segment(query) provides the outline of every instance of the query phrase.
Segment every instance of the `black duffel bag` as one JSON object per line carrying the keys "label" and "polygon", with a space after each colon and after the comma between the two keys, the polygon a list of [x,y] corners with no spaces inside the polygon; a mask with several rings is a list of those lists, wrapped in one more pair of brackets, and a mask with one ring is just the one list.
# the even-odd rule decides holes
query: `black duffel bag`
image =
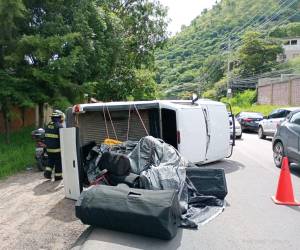
{"label": "black duffel bag", "polygon": [[175,190],[161,190],[155,191],[151,190],[135,189],[130,188],[124,184],[116,186],[111,186],[101,185],[95,186],[85,191],[83,191],[75,205],[76,215],[84,224],[115,230],[154,237],[162,239],[171,239],[176,235],[178,227],[180,223],[181,210],[179,205],[178,196]]}
{"label": "black duffel bag", "polygon": [[186,170],[186,174],[189,179],[193,184],[199,194],[214,196],[220,199],[224,199],[226,197],[227,193],[227,187],[224,169],[217,169],[201,167],[188,167]]}
{"label": "black duffel bag", "polygon": [[102,155],[98,164],[101,170],[106,169],[108,170],[108,172],[116,176],[124,176],[129,174],[131,169],[130,162],[129,158],[126,155],[118,153],[112,152],[104,152]]}

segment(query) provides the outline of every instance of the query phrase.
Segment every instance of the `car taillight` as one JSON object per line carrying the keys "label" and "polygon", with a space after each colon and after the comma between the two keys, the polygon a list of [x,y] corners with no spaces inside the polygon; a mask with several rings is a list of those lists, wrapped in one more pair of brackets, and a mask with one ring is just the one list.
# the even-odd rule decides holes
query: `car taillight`
{"label": "car taillight", "polygon": [[76,113],[80,112],[80,106],[79,105],[75,105],[74,110],[75,114]]}
{"label": "car taillight", "polygon": [[250,122],[254,120],[250,118],[246,118],[242,120],[246,121],[244,122]]}

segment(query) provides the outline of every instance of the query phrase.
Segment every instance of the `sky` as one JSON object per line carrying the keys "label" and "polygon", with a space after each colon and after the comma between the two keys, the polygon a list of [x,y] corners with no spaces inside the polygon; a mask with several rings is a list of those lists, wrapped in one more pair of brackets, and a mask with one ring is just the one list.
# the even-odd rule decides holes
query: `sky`
{"label": "sky", "polygon": [[168,31],[172,33],[174,35],[175,33],[180,31],[182,25],[189,25],[192,20],[197,16],[201,14],[202,10],[206,8],[210,9],[216,1],[217,0],[159,0],[163,5],[168,7],[168,17],[172,20],[169,24]]}

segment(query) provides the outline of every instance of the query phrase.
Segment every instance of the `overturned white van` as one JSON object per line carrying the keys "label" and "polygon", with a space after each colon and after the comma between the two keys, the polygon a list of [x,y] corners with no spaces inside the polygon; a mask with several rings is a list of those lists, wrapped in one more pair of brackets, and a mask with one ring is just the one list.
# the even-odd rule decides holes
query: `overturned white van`
{"label": "overturned white van", "polygon": [[106,138],[116,139],[121,141],[130,140],[138,140],[147,135],[162,139],[174,147],[188,160],[197,164],[201,164],[215,161],[223,159],[231,154],[232,146],[230,139],[230,131],[228,113],[225,104],[209,100],[203,99],[193,103],[190,101],[168,101],[166,100],[123,102],[97,103],[93,104],[79,104],[67,110],[66,128],[60,130],[61,136],[61,148],[65,190],[67,198],[77,199],[82,189],[81,177],[83,160],[83,156],[82,147],[93,140],[100,145]]}

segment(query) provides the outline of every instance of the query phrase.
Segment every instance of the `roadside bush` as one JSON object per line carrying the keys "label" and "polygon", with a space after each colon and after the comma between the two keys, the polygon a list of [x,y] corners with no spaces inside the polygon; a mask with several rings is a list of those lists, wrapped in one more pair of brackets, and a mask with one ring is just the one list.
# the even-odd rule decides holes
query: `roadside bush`
{"label": "roadside bush", "polygon": [[31,138],[31,131],[34,129],[31,127],[21,129],[23,130],[19,131],[11,134],[11,143],[9,144],[4,143],[5,139],[3,134],[0,134],[0,178],[6,177],[22,170],[24,170],[28,167],[33,165],[35,161],[34,156],[34,142]]}
{"label": "roadside bush", "polygon": [[236,94],[233,98],[229,98],[225,97],[221,99],[221,102],[226,102],[231,104],[231,106],[245,107],[249,107],[256,102],[256,91],[254,90],[246,90],[246,91]]}

